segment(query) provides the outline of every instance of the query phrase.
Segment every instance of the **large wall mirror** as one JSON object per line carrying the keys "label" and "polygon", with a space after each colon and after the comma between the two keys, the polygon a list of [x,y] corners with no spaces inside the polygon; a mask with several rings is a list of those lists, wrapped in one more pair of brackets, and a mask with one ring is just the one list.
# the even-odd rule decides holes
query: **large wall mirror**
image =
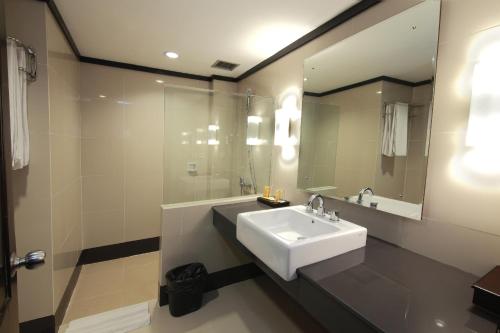
{"label": "large wall mirror", "polygon": [[426,176],[429,141],[430,137],[434,78],[440,14],[440,0],[427,0],[407,10],[338,43],[305,60],[304,65],[304,88],[298,180],[298,187],[303,190],[341,199],[357,204],[418,220],[421,218]]}

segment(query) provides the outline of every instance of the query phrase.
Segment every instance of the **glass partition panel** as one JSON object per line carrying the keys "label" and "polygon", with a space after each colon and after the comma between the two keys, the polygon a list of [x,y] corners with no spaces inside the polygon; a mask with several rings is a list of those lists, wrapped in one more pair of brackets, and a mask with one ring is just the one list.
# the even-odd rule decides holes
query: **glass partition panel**
{"label": "glass partition panel", "polygon": [[262,192],[262,187],[270,183],[270,176],[272,147],[274,103],[272,98],[245,94],[230,94],[213,91],[167,86],[164,91],[165,99],[164,185],[163,183],[164,203],[168,204],[255,194]]}

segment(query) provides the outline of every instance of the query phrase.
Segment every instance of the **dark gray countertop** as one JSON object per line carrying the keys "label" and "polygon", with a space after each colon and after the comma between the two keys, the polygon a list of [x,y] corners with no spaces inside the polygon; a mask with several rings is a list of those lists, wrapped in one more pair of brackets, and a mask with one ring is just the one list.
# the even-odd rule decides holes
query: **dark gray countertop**
{"label": "dark gray countertop", "polygon": [[[471,285],[477,280],[476,276],[369,236],[366,247],[298,269],[298,279],[307,282],[321,295],[337,302],[358,318],[370,324],[375,330],[390,333],[425,333],[442,332],[457,333],[462,332],[495,333],[497,326],[494,318],[488,316],[472,305],[473,292]],[[270,208],[256,201],[214,207],[214,211],[233,225],[224,226],[230,231],[226,234],[235,237],[235,226],[238,213],[266,209]]]}

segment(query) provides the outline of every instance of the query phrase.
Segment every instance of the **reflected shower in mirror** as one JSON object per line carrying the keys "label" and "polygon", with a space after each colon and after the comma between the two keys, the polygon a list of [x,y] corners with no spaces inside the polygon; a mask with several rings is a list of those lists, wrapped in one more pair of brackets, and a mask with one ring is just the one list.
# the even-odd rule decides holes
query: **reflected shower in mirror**
{"label": "reflected shower in mirror", "polygon": [[432,111],[433,90],[439,22],[440,1],[428,0],[340,42],[305,60],[304,65],[304,88],[298,180],[298,187],[307,191],[338,198],[405,217],[420,220],[424,196]]}

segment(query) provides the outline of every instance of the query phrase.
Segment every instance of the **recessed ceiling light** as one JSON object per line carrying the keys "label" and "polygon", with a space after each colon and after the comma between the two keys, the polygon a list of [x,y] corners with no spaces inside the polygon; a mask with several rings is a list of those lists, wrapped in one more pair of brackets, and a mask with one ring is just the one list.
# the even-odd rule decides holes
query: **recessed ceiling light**
{"label": "recessed ceiling light", "polygon": [[304,78],[304,81],[307,81],[308,79],[309,78]]}
{"label": "recessed ceiling light", "polygon": [[172,59],[176,59],[180,56],[175,52],[169,51],[165,51],[167,52],[164,52],[164,55]]}
{"label": "recessed ceiling light", "polygon": [[378,91],[375,93],[379,94],[382,94],[382,91]]}
{"label": "recessed ceiling light", "polygon": [[156,83],[163,84],[164,82],[164,81],[159,79],[154,81],[158,82]]}
{"label": "recessed ceiling light", "polygon": [[100,98],[105,98],[108,96],[100,94],[99,97]]}

